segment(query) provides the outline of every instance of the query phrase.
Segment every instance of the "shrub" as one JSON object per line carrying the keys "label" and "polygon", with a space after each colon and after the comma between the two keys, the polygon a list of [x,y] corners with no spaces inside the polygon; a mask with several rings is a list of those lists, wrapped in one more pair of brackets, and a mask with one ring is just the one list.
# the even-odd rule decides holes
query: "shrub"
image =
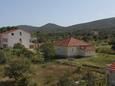
{"label": "shrub", "polygon": [[22,51],[22,55],[25,55],[23,56],[29,59],[31,59],[34,55],[35,54],[31,51],[27,49],[23,49]]}
{"label": "shrub", "polygon": [[60,78],[58,83],[57,86],[76,86],[75,82],[71,79],[70,79],[66,76],[65,75]]}
{"label": "shrub", "polygon": [[107,47],[100,47],[96,49],[97,54],[98,53],[102,53],[111,54],[112,53],[112,49]]}
{"label": "shrub", "polygon": [[49,43],[45,43],[47,44],[44,44],[40,47],[42,52],[43,52],[45,60],[47,61],[48,60],[52,60],[54,57],[55,53],[53,44]]}
{"label": "shrub", "polygon": [[13,78],[15,81],[17,85],[15,86],[28,86],[28,82],[29,84],[28,79],[30,75],[30,62],[26,59],[18,59],[20,58],[13,60],[7,64],[7,66],[5,68],[5,73],[4,71],[5,75],[6,76],[10,78]]}
{"label": "shrub", "polygon": [[33,55],[33,52],[27,49],[22,45],[19,43],[18,43],[14,45],[13,52],[14,55],[21,56],[31,59]]}
{"label": "shrub", "polygon": [[24,45],[23,45],[19,43],[18,43],[16,44],[15,44],[13,48],[16,49],[24,49],[25,48]]}
{"label": "shrub", "polygon": [[13,50],[13,54],[19,56],[24,53],[23,51],[25,48],[22,44],[18,43],[14,45]]}
{"label": "shrub", "polygon": [[6,60],[6,55],[5,54],[1,49],[0,52],[0,64],[1,64],[5,63],[7,59]]}

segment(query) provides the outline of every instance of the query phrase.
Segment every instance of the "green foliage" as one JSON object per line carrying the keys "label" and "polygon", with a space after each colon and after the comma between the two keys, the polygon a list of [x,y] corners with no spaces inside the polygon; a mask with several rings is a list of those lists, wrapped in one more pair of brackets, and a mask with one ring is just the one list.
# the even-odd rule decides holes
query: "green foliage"
{"label": "green foliage", "polygon": [[24,49],[25,48],[24,45],[23,45],[19,43],[18,43],[14,45],[14,49]]}
{"label": "green foliage", "polygon": [[96,50],[97,53],[103,53],[108,54],[112,54],[112,49],[110,47],[102,46],[100,48],[99,46]]}
{"label": "green foliage", "polygon": [[32,62],[35,63],[40,63],[44,62],[44,58],[42,52],[39,51],[41,50],[36,50],[36,54],[35,52],[34,56],[32,56]]}
{"label": "green foliage", "polygon": [[4,54],[3,50],[0,50],[0,64],[2,64],[6,62],[7,60],[5,53]]}
{"label": "green foliage", "polygon": [[58,83],[57,86],[76,86],[75,82],[71,79],[70,79],[66,76],[64,76],[60,78]]}
{"label": "green foliage", "polygon": [[28,85],[29,86],[38,86],[35,80],[31,80]]}
{"label": "green foliage", "polygon": [[30,62],[26,59],[16,59],[14,60],[13,60],[7,64],[7,66],[5,68],[5,73],[4,71],[5,75],[6,77],[7,75],[7,77],[15,79],[17,86],[27,86],[28,82],[28,79],[30,75]]}
{"label": "green foliage", "polygon": [[5,68],[5,75],[11,78],[14,78],[16,80],[20,79],[25,76],[29,74],[30,66],[30,62],[26,59],[21,59],[23,58],[19,59],[16,59],[9,62]]}
{"label": "green foliage", "polygon": [[13,51],[14,55],[26,57],[26,58],[31,59],[33,56],[33,52],[25,48],[22,44],[18,43],[14,45]]}
{"label": "green foliage", "polygon": [[19,56],[24,53],[23,51],[25,48],[22,44],[18,43],[14,45],[13,50],[13,54]]}
{"label": "green foliage", "polygon": [[37,38],[37,43],[40,43],[48,41],[47,40],[47,35],[43,33],[40,33],[39,31],[35,33]]}
{"label": "green foliage", "polygon": [[27,49],[23,49],[22,51],[22,55],[27,58],[30,59],[33,57],[34,53],[31,51]]}
{"label": "green foliage", "polygon": [[49,43],[46,43],[42,45],[41,48],[42,53],[43,52],[45,60],[50,60],[54,58],[55,53],[53,44]]}

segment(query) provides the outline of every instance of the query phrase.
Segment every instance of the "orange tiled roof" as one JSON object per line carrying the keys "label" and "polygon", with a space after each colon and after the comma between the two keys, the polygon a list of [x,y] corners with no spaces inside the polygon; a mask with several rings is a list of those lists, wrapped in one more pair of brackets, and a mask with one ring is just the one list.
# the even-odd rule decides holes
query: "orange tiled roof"
{"label": "orange tiled roof", "polygon": [[63,39],[64,40],[59,40],[55,42],[55,45],[60,46],[77,46],[78,45],[83,46],[87,46],[91,45],[87,43],[80,40],[76,39],[72,37],[71,38]]}
{"label": "orange tiled roof", "polygon": [[108,68],[106,68],[110,71],[115,71],[115,62],[111,63],[113,64],[108,65]]}

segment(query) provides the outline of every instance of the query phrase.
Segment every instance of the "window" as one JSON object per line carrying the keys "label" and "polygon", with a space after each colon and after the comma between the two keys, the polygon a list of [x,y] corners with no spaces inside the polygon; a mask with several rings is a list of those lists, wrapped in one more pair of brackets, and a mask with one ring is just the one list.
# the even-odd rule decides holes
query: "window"
{"label": "window", "polygon": [[11,33],[12,36],[14,36],[14,33]]}
{"label": "window", "polygon": [[22,32],[20,32],[20,37],[22,34]]}
{"label": "window", "polygon": [[21,37],[19,40],[20,44],[22,41]]}
{"label": "window", "polygon": [[7,38],[3,38],[2,41],[4,42],[8,42],[8,39]]}

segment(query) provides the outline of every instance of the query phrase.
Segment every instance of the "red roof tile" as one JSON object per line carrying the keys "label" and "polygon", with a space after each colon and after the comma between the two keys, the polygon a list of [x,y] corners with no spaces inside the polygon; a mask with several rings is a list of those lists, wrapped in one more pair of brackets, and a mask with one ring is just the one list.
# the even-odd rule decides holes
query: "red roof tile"
{"label": "red roof tile", "polygon": [[55,42],[55,45],[60,46],[77,46],[78,45],[83,46],[87,46],[91,45],[87,43],[80,40],[76,39],[72,37],[71,38],[63,39],[64,40],[59,40]]}
{"label": "red roof tile", "polygon": [[111,63],[113,64],[108,65],[108,68],[106,68],[110,71],[115,71],[115,62]]}

